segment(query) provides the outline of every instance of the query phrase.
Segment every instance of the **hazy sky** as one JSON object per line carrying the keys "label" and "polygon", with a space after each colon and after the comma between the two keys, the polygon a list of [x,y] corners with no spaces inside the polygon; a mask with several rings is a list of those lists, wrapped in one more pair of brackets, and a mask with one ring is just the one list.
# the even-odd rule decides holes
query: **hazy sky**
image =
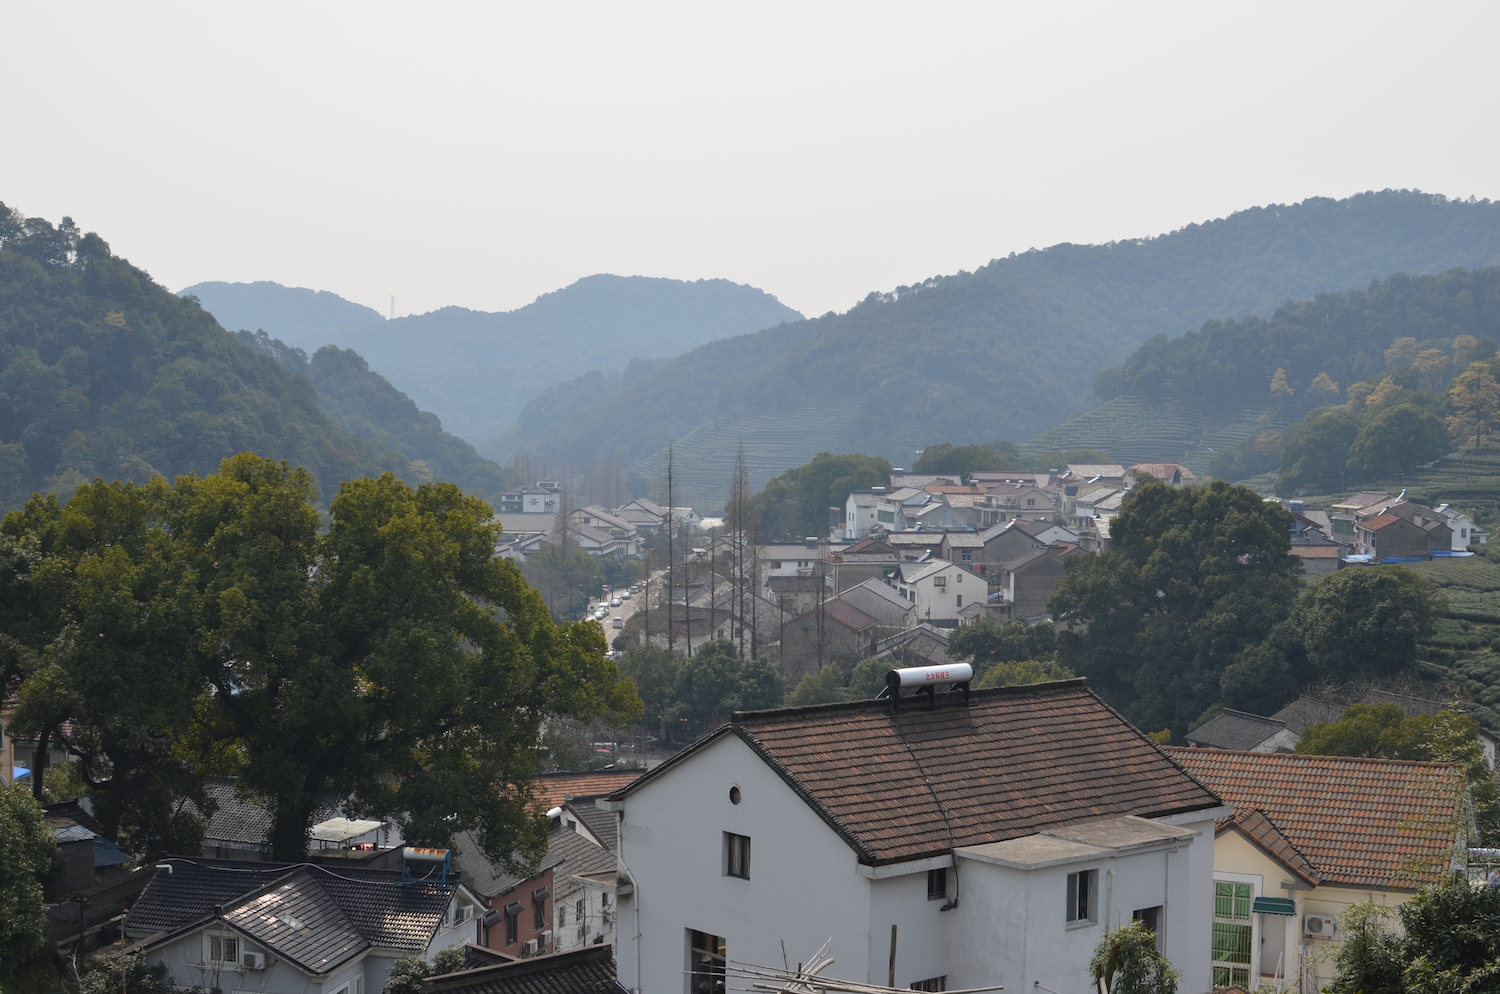
{"label": "hazy sky", "polygon": [[449,304],[508,310],[592,272],[735,280],[760,286],[807,314],[844,309],[866,294],[1058,241],[1090,242],[1157,233],[1254,205],[1409,186],[1456,196],[1500,197],[1500,60],[1494,56],[1500,4],[834,4],[258,4],[6,4],[0,10],[0,200],[30,215],[71,216],[173,290],[201,280],[270,280],[328,290],[403,315]]}

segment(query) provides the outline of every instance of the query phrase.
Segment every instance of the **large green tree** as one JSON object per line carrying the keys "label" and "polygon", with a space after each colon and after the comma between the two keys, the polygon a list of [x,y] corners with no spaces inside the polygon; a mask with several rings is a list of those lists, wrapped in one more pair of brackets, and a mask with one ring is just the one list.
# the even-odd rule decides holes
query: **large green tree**
{"label": "large green tree", "polygon": [[837,508],[841,513],[850,492],[888,484],[892,465],[888,460],[856,453],[835,455],[823,451],[807,464],[789,470],[770,480],[751,500],[764,536],[774,540],[798,540],[811,535],[829,535],[829,508]]}
{"label": "large green tree", "polygon": [[22,786],[0,782],[0,979],[13,976],[46,954],[48,933],[45,903],[48,889],[61,875],[62,865],[57,846],[44,820],[42,809]]}
{"label": "large green tree", "polygon": [[757,710],[782,706],[785,693],[785,683],[766,659],[740,659],[734,643],[725,639],[707,642],[679,666],[671,718],[688,737],[696,736],[727,720],[732,712],[739,710]]}
{"label": "large green tree", "polygon": [[1059,626],[1058,661],[1089,680],[1139,726],[1185,732],[1197,716],[1219,700],[1221,675],[1243,649],[1258,643],[1287,615],[1296,599],[1300,563],[1289,554],[1290,513],[1246,488],[1217,481],[1204,487],[1174,488],[1150,482],[1134,490],[1110,525],[1114,552],[1072,558],[1048,605]]}
{"label": "large green tree", "polygon": [[[202,824],[177,803],[186,796],[205,806],[200,783],[175,748],[193,718],[201,686],[193,659],[192,620],[197,598],[196,584],[173,553],[173,537],[162,527],[167,487],[159,479],[144,487],[99,481],[81,486],[64,508],[53,497],[34,496],[22,511],[7,515],[3,527],[6,537],[37,552],[25,578],[39,623],[17,629],[30,633],[40,663],[20,686],[17,727],[50,740],[66,721],[72,728],[70,744],[102,825],[128,848],[148,856],[191,849],[201,838]],[[38,792],[45,784],[44,764],[35,781]]]}
{"label": "large green tree", "polygon": [[1320,675],[1340,682],[1355,678],[1385,676],[1410,666],[1414,659],[1417,643],[1432,633],[1436,621],[1447,613],[1447,601],[1440,590],[1413,572],[1399,567],[1361,567],[1337,571],[1314,586],[1298,605],[1294,619],[1300,630],[1309,662]]}
{"label": "large green tree", "polygon": [[1407,403],[1385,408],[1373,417],[1360,431],[1349,450],[1348,467],[1364,478],[1408,474],[1418,466],[1441,458],[1448,450],[1448,433],[1441,419],[1417,405]]}
{"label": "large green tree", "polygon": [[1351,447],[1360,433],[1360,423],[1350,414],[1341,410],[1333,410],[1305,420],[1283,434],[1280,473],[1275,484],[1279,491],[1290,492],[1310,487],[1321,493],[1342,486]]}

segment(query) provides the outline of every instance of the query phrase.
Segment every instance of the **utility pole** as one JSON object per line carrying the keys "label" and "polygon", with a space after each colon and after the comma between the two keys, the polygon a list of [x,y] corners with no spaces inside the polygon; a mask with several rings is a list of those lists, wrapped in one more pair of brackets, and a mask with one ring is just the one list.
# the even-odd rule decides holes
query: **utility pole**
{"label": "utility pole", "polygon": [[667,504],[664,525],[666,529],[668,541],[667,584],[667,638],[669,651],[675,651],[674,607],[673,603],[674,593],[673,573],[675,556],[674,551],[674,515],[672,505],[674,495],[673,486],[673,448],[669,445],[666,481],[666,492]]}

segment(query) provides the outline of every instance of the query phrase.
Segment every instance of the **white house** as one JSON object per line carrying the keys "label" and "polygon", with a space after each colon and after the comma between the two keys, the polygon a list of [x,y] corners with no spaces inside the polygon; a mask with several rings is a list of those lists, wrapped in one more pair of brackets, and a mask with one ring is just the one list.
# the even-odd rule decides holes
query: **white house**
{"label": "white house", "polygon": [[1452,550],[1457,551],[1465,551],[1473,545],[1488,544],[1488,531],[1477,525],[1471,516],[1445,503],[1433,509],[1442,516],[1452,531]]}
{"label": "white house", "polygon": [[463,886],[424,880],[403,883],[401,873],[340,866],[335,870],[312,864],[232,863],[171,858],[163,861],[125,920],[125,934],[151,965],[165,964],[169,981],[178,987],[285,994],[379,994],[396,959],[416,954],[428,957],[444,949],[475,941],[480,900]]}
{"label": "white house", "polygon": [[1137,917],[1153,924],[1188,993],[1210,988],[1214,822],[1230,809],[1077,680],[936,696],[930,706],[919,699],[879,700],[745,713],[597,804],[617,814],[620,828],[619,983],[637,994],[694,994],[740,986],[726,960],[772,965],[805,960],[829,938],[836,963],[824,974],[843,980],[928,991],[1001,985],[1010,991],[1088,992],[1090,955],[1105,932]]}
{"label": "white house", "polygon": [[965,604],[985,600],[988,594],[988,582],[961,565],[938,559],[921,562],[898,564],[895,573],[886,581],[914,606],[916,620],[943,627],[957,627],[959,614]]}
{"label": "white house", "polygon": [[908,526],[903,504],[882,487],[867,491],[853,491],[846,500],[842,534],[845,539],[855,541],[865,538],[877,527],[886,532],[902,530]]}

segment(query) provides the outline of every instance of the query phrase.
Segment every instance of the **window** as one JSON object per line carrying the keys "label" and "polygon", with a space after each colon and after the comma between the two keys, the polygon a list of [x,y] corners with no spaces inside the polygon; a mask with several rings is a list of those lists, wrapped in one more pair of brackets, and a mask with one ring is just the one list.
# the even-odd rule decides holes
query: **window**
{"label": "window", "polygon": [[1249,981],[1253,930],[1251,921],[1252,885],[1217,881],[1214,885],[1214,911],[1212,945],[1212,966],[1213,982],[1218,985],[1236,984],[1247,987]]}
{"label": "window", "polygon": [[935,992],[941,992],[946,991],[946,975],[942,976],[912,983],[909,988],[914,991]]}
{"label": "window", "polygon": [[879,521],[883,523],[892,524],[894,523],[894,511],[882,510],[879,511],[877,516]]}
{"label": "window", "polygon": [[533,908],[533,930],[540,930],[544,928],[546,923],[546,898],[534,901]]}
{"label": "window", "polygon": [[1095,924],[1095,899],[1097,869],[1068,874],[1066,885],[1067,922],[1079,924]]}
{"label": "window", "polygon": [[688,929],[689,961],[689,994],[725,994],[726,962],[726,944],[724,938]]}
{"label": "window", "polygon": [[961,561],[966,562],[972,562],[972,550],[963,550],[961,553]]}
{"label": "window", "polygon": [[946,587],[947,583],[947,578],[944,576],[938,576],[933,579],[933,585],[936,587]]}
{"label": "window", "polygon": [[746,879],[750,877],[750,838],[725,832],[724,837],[725,867],[724,871],[725,875]]}
{"label": "window", "polygon": [[927,900],[940,900],[946,898],[946,882],[947,868],[940,868],[927,871]]}
{"label": "window", "polygon": [[777,570],[781,569],[782,565],[781,561],[771,561],[771,568]]}
{"label": "window", "polygon": [[1160,926],[1162,922],[1162,906],[1149,907],[1151,908],[1138,909],[1132,912],[1132,920],[1141,922],[1156,935],[1156,946],[1159,951],[1163,951],[1163,944]]}
{"label": "window", "polygon": [[963,606],[962,601],[962,595],[957,595],[956,601],[956,605],[959,609]]}
{"label": "window", "polygon": [[1028,507],[1035,506],[1035,498],[1027,498],[1026,502]]}
{"label": "window", "polygon": [[215,935],[210,937],[210,961],[239,964],[239,949],[237,937]]}
{"label": "window", "polygon": [[[518,938],[518,917],[520,910],[518,902],[506,907],[504,916],[505,930],[505,942],[506,946],[514,945]],[[512,908],[516,909],[513,913]]]}

